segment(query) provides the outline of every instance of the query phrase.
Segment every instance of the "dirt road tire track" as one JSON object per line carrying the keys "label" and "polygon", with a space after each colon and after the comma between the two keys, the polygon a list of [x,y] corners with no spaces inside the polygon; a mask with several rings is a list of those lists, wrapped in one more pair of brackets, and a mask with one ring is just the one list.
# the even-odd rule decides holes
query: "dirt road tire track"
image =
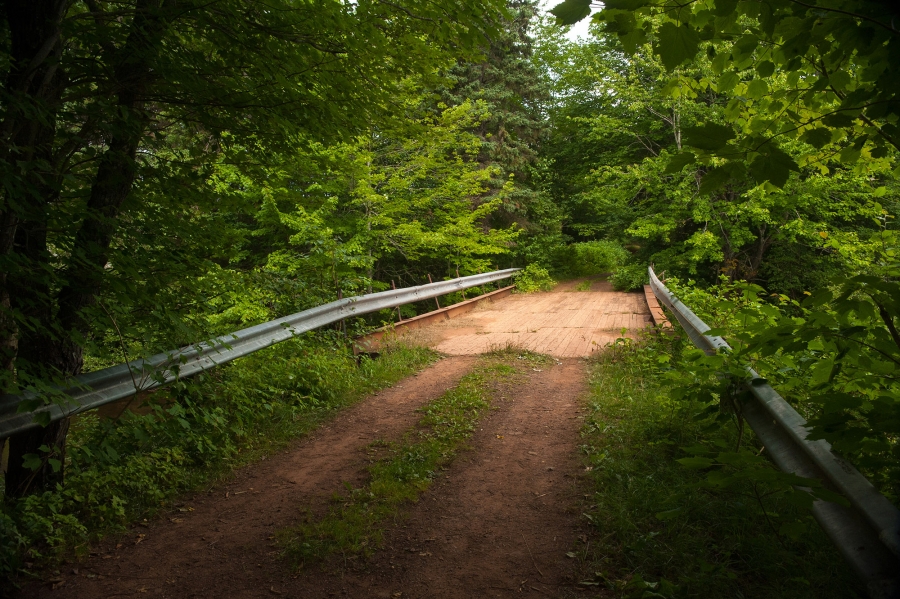
{"label": "dirt road tire track", "polygon": [[64,583],[54,590],[50,584],[25,587],[20,597],[246,597],[275,596],[269,589],[291,579],[270,538],[276,531],[297,521],[306,509],[323,512],[331,495],[342,488],[344,480],[359,485],[365,479],[367,461],[364,448],[377,439],[394,439],[420,419],[417,409],[457,384],[476,362],[476,357],[449,357],[346,410],[285,451],[235,473],[233,479],[209,491],[182,500],[193,511],[175,512],[97,547],[98,555],[60,570]]}
{"label": "dirt road tire track", "polygon": [[408,516],[386,533],[385,547],[367,561],[333,562],[323,570],[311,569],[277,590],[290,597],[310,597],[480,599],[490,597],[558,597],[572,592],[575,561],[565,555],[575,544],[579,530],[577,478],[580,468],[576,452],[581,424],[580,400],[586,391],[585,361],[569,358],[558,365],[537,367],[540,372],[529,369],[524,380],[498,386],[492,412],[482,420],[467,450],[461,454],[416,504],[407,510]]}

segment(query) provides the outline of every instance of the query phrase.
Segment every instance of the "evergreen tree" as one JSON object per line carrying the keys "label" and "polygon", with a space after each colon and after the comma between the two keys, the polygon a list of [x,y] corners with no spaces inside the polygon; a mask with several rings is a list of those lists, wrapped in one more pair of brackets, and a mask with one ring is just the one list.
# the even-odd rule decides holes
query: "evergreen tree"
{"label": "evergreen tree", "polygon": [[442,101],[449,105],[458,105],[468,100],[485,102],[490,115],[472,130],[482,139],[482,147],[477,159],[485,167],[500,167],[492,178],[490,196],[505,187],[501,208],[491,217],[491,225],[501,227],[514,223],[534,235],[558,229],[558,214],[540,189],[540,147],[549,134],[544,110],[550,98],[550,85],[546,74],[534,60],[534,42],[530,32],[538,16],[538,3],[534,0],[509,0],[507,16],[498,32],[484,49],[483,62],[459,61],[450,71],[451,85],[441,91]]}

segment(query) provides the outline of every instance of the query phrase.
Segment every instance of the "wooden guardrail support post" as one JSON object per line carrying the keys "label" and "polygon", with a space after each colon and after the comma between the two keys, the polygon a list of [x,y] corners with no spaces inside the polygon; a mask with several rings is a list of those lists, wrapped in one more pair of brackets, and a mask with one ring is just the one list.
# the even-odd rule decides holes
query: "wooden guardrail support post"
{"label": "wooden guardrail support post", "polygon": [[[403,319],[400,306],[397,306],[398,321],[402,323]],[[391,281],[391,286],[393,290],[396,290],[395,284],[393,278]]]}
{"label": "wooden guardrail support post", "polygon": [[[437,297],[434,297],[435,301],[437,308],[437,309],[441,309],[441,307],[439,301]],[[433,283],[431,276],[429,272],[428,277],[429,283]]]}

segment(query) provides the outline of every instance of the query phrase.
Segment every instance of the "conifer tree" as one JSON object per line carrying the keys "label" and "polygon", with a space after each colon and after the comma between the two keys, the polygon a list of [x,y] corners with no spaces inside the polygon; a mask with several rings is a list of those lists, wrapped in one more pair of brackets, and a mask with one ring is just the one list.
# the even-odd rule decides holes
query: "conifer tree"
{"label": "conifer tree", "polygon": [[544,111],[550,96],[550,88],[546,73],[542,71],[533,59],[533,40],[531,31],[538,15],[538,3],[534,0],[510,0],[508,7],[509,13],[498,33],[483,50],[485,56],[482,62],[459,61],[450,71],[451,85],[441,92],[443,103],[456,106],[468,100],[485,102],[490,115],[473,130],[482,139],[482,149],[477,159],[485,167],[500,167],[492,181],[492,195],[506,184],[502,207],[492,216],[494,226],[505,226],[513,222],[534,234],[553,227],[555,212],[540,189],[538,180],[539,150],[548,133]]}

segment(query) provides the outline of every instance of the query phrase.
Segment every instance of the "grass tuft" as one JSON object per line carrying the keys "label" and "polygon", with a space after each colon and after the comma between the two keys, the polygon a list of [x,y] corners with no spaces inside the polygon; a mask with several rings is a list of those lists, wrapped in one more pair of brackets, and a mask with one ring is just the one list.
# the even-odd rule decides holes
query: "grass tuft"
{"label": "grass tuft", "polygon": [[590,280],[586,280],[577,284],[574,289],[576,291],[591,291],[592,281]]}
{"label": "grass tuft", "polygon": [[487,359],[455,387],[422,408],[423,418],[397,442],[381,442],[369,448],[386,454],[369,467],[369,481],[362,487],[348,489],[347,493],[335,496],[328,513],[318,520],[311,514],[298,526],[281,531],[277,537],[288,559],[297,567],[319,562],[335,554],[368,556],[381,544],[386,523],[397,516],[402,506],[415,502],[430,485],[441,469],[451,461],[474,431],[476,424],[489,407],[492,383],[516,373],[516,367],[503,358],[495,356]]}

